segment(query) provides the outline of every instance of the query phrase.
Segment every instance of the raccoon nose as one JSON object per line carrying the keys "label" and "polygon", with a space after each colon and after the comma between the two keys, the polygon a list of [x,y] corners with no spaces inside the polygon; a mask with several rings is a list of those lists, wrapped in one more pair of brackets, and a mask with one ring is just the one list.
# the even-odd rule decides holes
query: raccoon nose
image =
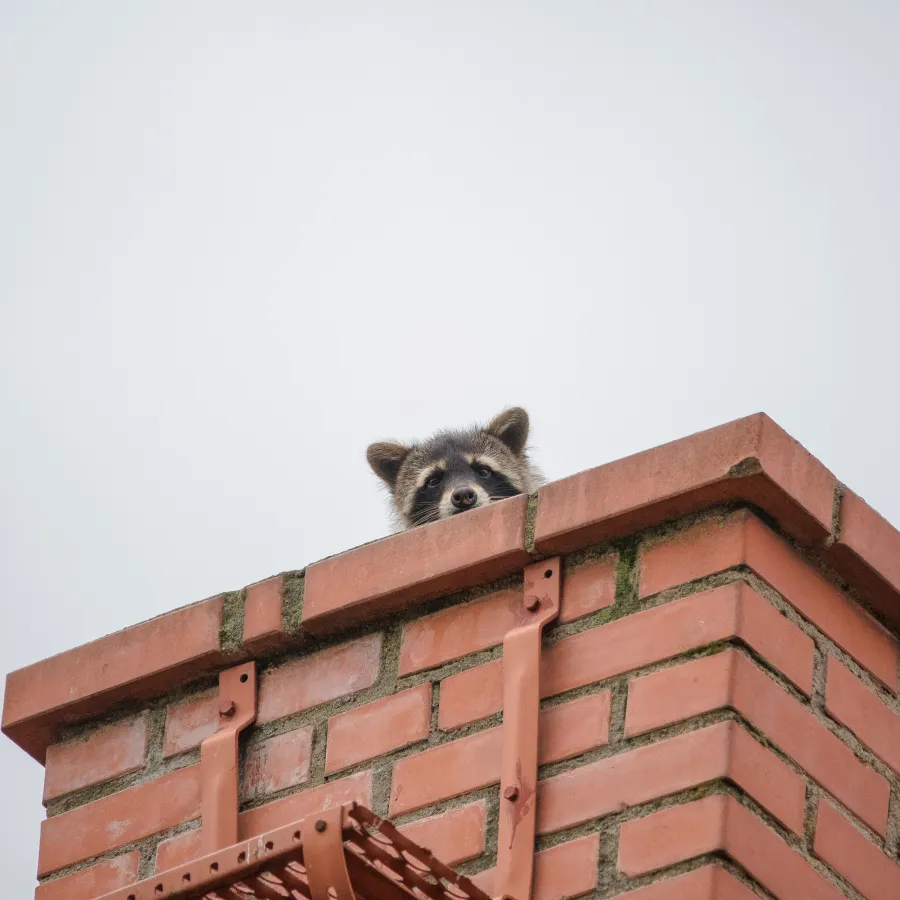
{"label": "raccoon nose", "polygon": [[451,502],[454,507],[459,510],[465,510],[471,508],[477,500],[477,496],[474,490],[470,487],[461,487],[454,490],[451,496]]}

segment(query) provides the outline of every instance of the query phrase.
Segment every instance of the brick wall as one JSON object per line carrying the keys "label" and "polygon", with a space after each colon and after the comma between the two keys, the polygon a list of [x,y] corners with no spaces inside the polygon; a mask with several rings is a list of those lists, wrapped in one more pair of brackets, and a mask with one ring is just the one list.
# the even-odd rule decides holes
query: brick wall
{"label": "brick wall", "polygon": [[[678,474],[648,480],[633,457],[601,477],[617,487],[596,492],[600,469],[577,477],[592,503],[579,499],[572,482],[545,488],[536,504],[522,498],[374,544],[173,614],[199,623],[163,661],[137,663],[141,641],[151,650],[176,631],[162,618],[89,646],[77,668],[59,657],[10,677],[3,723],[22,745],[45,759],[47,817],[41,835],[37,900],[88,900],[199,854],[199,744],[217,726],[215,671],[253,655],[259,666],[258,721],[241,736],[241,838],[286,824],[323,807],[358,799],[491,892],[498,823],[502,706],[501,644],[522,599],[521,566],[546,551],[563,553],[562,611],[543,639],[535,900],[593,897],[635,900],[900,898],[900,650],[890,611],[897,532],[852,506],[849,534],[842,532],[844,488],[766,419],[759,433],[787,441],[777,458],[755,451],[768,467],[741,464],[745,441],[715,457],[724,474],[718,484],[701,470],[717,452],[706,434],[680,442],[678,460],[694,459],[693,475],[649,453],[647,469]],[[52,703],[61,671],[75,681],[68,724]],[[81,685],[76,674],[93,665],[120,668],[115,681]]]}

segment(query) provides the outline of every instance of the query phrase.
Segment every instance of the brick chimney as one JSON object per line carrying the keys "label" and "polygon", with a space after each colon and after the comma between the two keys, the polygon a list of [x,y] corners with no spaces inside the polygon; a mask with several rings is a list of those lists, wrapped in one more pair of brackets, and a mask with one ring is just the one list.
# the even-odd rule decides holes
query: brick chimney
{"label": "brick chimney", "polygon": [[218,674],[254,660],[257,680],[255,721],[240,734],[238,835],[242,841],[353,800],[369,808],[494,897],[498,831],[510,794],[500,791],[504,738],[504,639],[531,608],[522,573],[536,561],[560,567],[559,614],[543,631],[537,749],[535,899],[720,900],[900,897],[900,534],[768,417],[758,414],[550,484],[533,499],[520,497],[367,545],[153,619],[12,673],[7,680],[2,732],[46,767],[36,900],[92,900],[203,856],[201,745],[235,709],[222,707]]}

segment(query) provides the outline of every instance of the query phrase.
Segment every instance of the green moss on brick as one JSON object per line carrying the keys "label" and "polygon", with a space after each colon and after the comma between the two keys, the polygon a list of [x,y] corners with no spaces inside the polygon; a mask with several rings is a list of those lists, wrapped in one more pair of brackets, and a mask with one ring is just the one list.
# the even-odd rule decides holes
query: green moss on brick
{"label": "green moss on brick", "polygon": [[283,573],[283,590],[282,623],[285,633],[294,633],[299,631],[301,625],[305,582],[305,570],[287,572]]}
{"label": "green moss on brick", "polygon": [[243,638],[245,591],[236,591],[223,594],[223,612],[219,637],[221,651],[228,656],[240,653]]}
{"label": "green moss on brick", "polygon": [[534,552],[534,547],[536,520],[538,504],[538,493],[529,495],[527,504],[524,536],[525,550],[530,554]]}
{"label": "green moss on brick", "polygon": [[634,540],[622,544],[618,547],[619,557],[616,568],[615,604],[611,609],[611,618],[617,618],[628,615],[636,611],[641,605],[638,586],[637,565],[638,545]]}

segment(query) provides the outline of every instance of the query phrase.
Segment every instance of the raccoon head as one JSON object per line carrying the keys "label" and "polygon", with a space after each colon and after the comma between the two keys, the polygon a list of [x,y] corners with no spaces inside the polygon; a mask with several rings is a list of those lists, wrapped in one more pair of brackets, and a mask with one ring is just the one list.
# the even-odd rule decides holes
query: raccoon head
{"label": "raccoon head", "polygon": [[526,446],[529,430],[529,419],[524,409],[512,408],[500,413],[487,426],[440,432],[426,441],[409,445],[392,442],[375,443],[368,448],[367,459],[372,469],[389,489],[396,519],[401,531],[487,505],[492,502],[535,490],[541,484],[541,475],[527,457]]}

